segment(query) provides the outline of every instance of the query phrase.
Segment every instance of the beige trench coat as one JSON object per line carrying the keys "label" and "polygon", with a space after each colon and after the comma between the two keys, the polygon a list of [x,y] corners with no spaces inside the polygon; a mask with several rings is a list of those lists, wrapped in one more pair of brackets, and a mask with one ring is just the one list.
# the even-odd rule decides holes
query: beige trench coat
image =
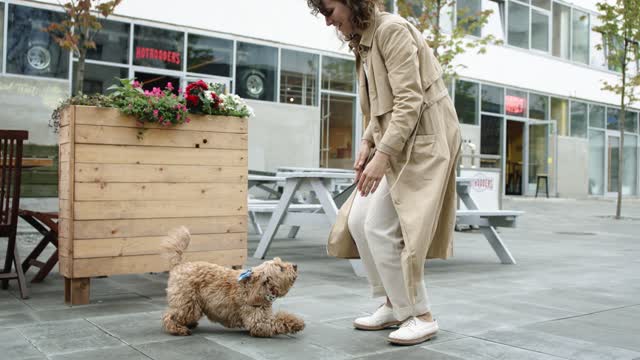
{"label": "beige trench coat", "polygon": [[[418,30],[401,17],[386,13],[377,12],[374,20],[362,35],[359,53],[356,57],[356,65],[359,76],[359,94],[366,127],[363,137],[375,144],[376,149],[390,155],[390,167],[385,174],[391,189],[390,194],[399,217],[405,245],[402,255],[402,265],[405,285],[411,298],[415,299],[415,284],[423,281],[425,258],[445,258],[451,256],[456,207],[455,167],[461,143],[458,118],[442,78],[442,70],[437,60]],[[358,251],[350,235],[340,247],[329,248],[329,254],[341,258],[359,258]],[[338,221],[346,221],[356,191],[341,208]],[[363,58],[367,71],[366,79],[363,67]]]}

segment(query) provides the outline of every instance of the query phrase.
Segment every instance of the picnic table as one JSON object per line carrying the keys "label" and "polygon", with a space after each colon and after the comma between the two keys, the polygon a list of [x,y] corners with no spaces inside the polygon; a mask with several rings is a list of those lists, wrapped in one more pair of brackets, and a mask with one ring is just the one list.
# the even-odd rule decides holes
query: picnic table
{"label": "picnic table", "polygon": [[[277,172],[277,176],[271,177],[271,181],[285,181],[284,190],[279,200],[271,201],[250,201],[249,208],[251,219],[261,235],[259,244],[253,256],[260,259],[264,258],[280,225],[286,224],[293,225],[292,231],[288,237],[294,237],[298,230],[300,225],[322,222],[326,222],[330,225],[335,223],[338,210],[330,189],[327,185],[338,179],[353,180],[355,176],[354,172],[328,171],[322,172],[295,168],[290,171]],[[517,217],[523,212],[506,210],[480,210],[468,191],[474,179],[459,177],[455,180],[458,195],[468,210],[458,210],[456,214],[457,223],[478,226],[494,251],[503,264],[516,264],[515,260],[495,228],[499,226],[506,227],[515,227]],[[316,194],[320,204],[293,204],[294,195],[302,185],[308,185]],[[260,229],[255,214],[271,214],[265,232]],[[360,260],[350,260],[356,274],[363,276],[364,272]],[[268,179],[255,176],[254,181],[267,181]],[[252,174],[248,178],[251,183]]]}

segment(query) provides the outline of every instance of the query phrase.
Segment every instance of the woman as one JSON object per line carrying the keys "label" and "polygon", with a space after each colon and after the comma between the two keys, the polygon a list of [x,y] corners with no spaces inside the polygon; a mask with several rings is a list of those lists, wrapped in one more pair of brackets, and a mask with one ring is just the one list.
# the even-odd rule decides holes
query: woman
{"label": "woman", "polygon": [[339,216],[346,217],[350,235],[346,251],[328,251],[332,255],[346,258],[361,257],[375,298],[385,296],[388,300],[370,316],[355,319],[354,326],[359,329],[378,330],[401,324],[400,328],[389,335],[389,342],[401,344],[418,344],[430,338],[438,331],[438,324],[432,317],[424,283],[425,258],[447,258],[451,254],[456,205],[455,168],[461,141],[457,116],[443,80],[441,67],[419,31],[401,17],[378,11],[377,0],[306,0],[313,12],[323,14],[328,26],[334,26],[349,43],[356,56],[356,66],[359,76],[359,94],[366,127],[355,164],[357,189],[341,210]]}

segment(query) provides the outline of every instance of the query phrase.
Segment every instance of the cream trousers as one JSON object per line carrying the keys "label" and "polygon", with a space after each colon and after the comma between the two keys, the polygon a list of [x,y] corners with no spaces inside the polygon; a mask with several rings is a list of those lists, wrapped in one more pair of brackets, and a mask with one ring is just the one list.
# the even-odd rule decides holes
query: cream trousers
{"label": "cream trousers", "polygon": [[363,198],[358,191],[356,195],[348,219],[348,227],[355,242],[370,283],[374,297],[387,296],[392,304],[395,318],[402,321],[412,316],[421,315],[431,311],[424,282],[417,286],[416,304],[412,304],[403,281],[403,276],[401,264],[401,255],[404,245],[399,219],[389,194],[389,186],[384,176],[375,192]]}

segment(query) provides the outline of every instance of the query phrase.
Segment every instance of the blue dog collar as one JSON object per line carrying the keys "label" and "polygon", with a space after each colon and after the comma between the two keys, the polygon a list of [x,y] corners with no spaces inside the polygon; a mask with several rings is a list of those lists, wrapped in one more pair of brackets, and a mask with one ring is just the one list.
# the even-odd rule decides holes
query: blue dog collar
{"label": "blue dog collar", "polygon": [[238,278],[238,282],[242,281],[243,280],[251,277],[252,273],[252,269],[248,269],[246,270],[240,274]]}

